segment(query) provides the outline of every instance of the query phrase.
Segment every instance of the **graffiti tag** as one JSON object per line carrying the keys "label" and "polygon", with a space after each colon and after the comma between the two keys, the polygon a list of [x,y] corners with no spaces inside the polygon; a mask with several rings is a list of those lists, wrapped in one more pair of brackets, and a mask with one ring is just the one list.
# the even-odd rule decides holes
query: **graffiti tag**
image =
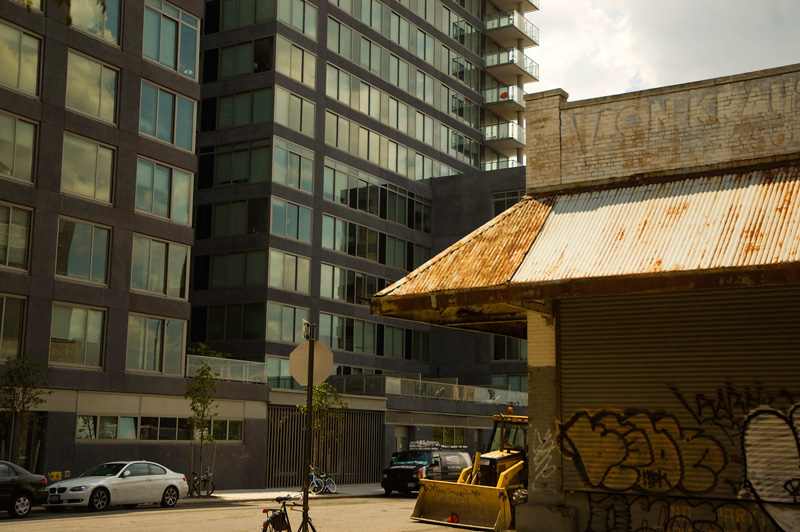
{"label": "graffiti tag", "polygon": [[543,438],[537,429],[534,433],[534,438],[531,445],[531,455],[533,466],[533,480],[546,479],[550,477],[556,470],[556,466],[550,462],[552,462],[555,449],[555,441],[549,428]]}

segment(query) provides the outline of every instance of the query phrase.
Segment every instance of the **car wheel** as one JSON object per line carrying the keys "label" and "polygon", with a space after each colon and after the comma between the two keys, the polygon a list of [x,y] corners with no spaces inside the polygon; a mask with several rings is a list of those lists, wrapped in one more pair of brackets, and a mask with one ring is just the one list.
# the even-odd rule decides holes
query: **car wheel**
{"label": "car wheel", "polygon": [[126,504],[121,506],[124,507],[122,508],[129,510],[135,509],[138,505],[139,504]]}
{"label": "car wheel", "polygon": [[11,517],[17,518],[26,517],[30,512],[32,505],[31,497],[25,493],[16,495],[9,506],[9,513]]}
{"label": "car wheel", "polygon": [[46,510],[52,513],[60,513],[64,511],[66,507],[60,506],[48,506],[47,505]]}
{"label": "car wheel", "polygon": [[91,494],[88,506],[90,510],[95,511],[101,511],[107,508],[110,502],[109,494],[107,490],[103,488],[98,488]]}
{"label": "car wheel", "polygon": [[180,496],[178,490],[173,486],[169,486],[164,491],[160,505],[166,508],[170,508],[175,506]]}

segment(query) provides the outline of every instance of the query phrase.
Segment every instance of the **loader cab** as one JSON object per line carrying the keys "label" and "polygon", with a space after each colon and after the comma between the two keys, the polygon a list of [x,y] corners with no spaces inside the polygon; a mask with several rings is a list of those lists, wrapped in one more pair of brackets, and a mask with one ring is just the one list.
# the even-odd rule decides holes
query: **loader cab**
{"label": "loader cab", "polygon": [[499,451],[520,451],[525,452],[527,448],[527,416],[501,415],[495,415],[492,436],[486,452]]}

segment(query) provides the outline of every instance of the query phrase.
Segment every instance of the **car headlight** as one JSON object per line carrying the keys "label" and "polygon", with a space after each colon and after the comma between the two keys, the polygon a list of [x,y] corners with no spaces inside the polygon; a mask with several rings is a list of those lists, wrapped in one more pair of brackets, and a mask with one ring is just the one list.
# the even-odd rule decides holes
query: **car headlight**
{"label": "car headlight", "polygon": [[85,491],[90,488],[86,485],[82,485],[80,486],[76,486],[71,488],[69,491],[74,492],[78,492]]}

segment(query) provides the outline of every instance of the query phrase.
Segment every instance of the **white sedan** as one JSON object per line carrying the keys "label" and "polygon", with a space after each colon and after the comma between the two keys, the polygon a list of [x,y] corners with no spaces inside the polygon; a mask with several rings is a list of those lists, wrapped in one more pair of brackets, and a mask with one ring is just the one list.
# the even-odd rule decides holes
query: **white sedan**
{"label": "white sedan", "polygon": [[61,481],[50,485],[48,489],[49,495],[45,507],[49,511],[58,512],[67,507],[86,506],[91,510],[101,511],[111,505],[121,505],[126,508],[135,508],[138,504],[157,503],[164,507],[171,507],[188,494],[188,486],[185,476],[156,463],[144,461],[132,461],[128,462],[109,462],[97,466],[78,477]]}

